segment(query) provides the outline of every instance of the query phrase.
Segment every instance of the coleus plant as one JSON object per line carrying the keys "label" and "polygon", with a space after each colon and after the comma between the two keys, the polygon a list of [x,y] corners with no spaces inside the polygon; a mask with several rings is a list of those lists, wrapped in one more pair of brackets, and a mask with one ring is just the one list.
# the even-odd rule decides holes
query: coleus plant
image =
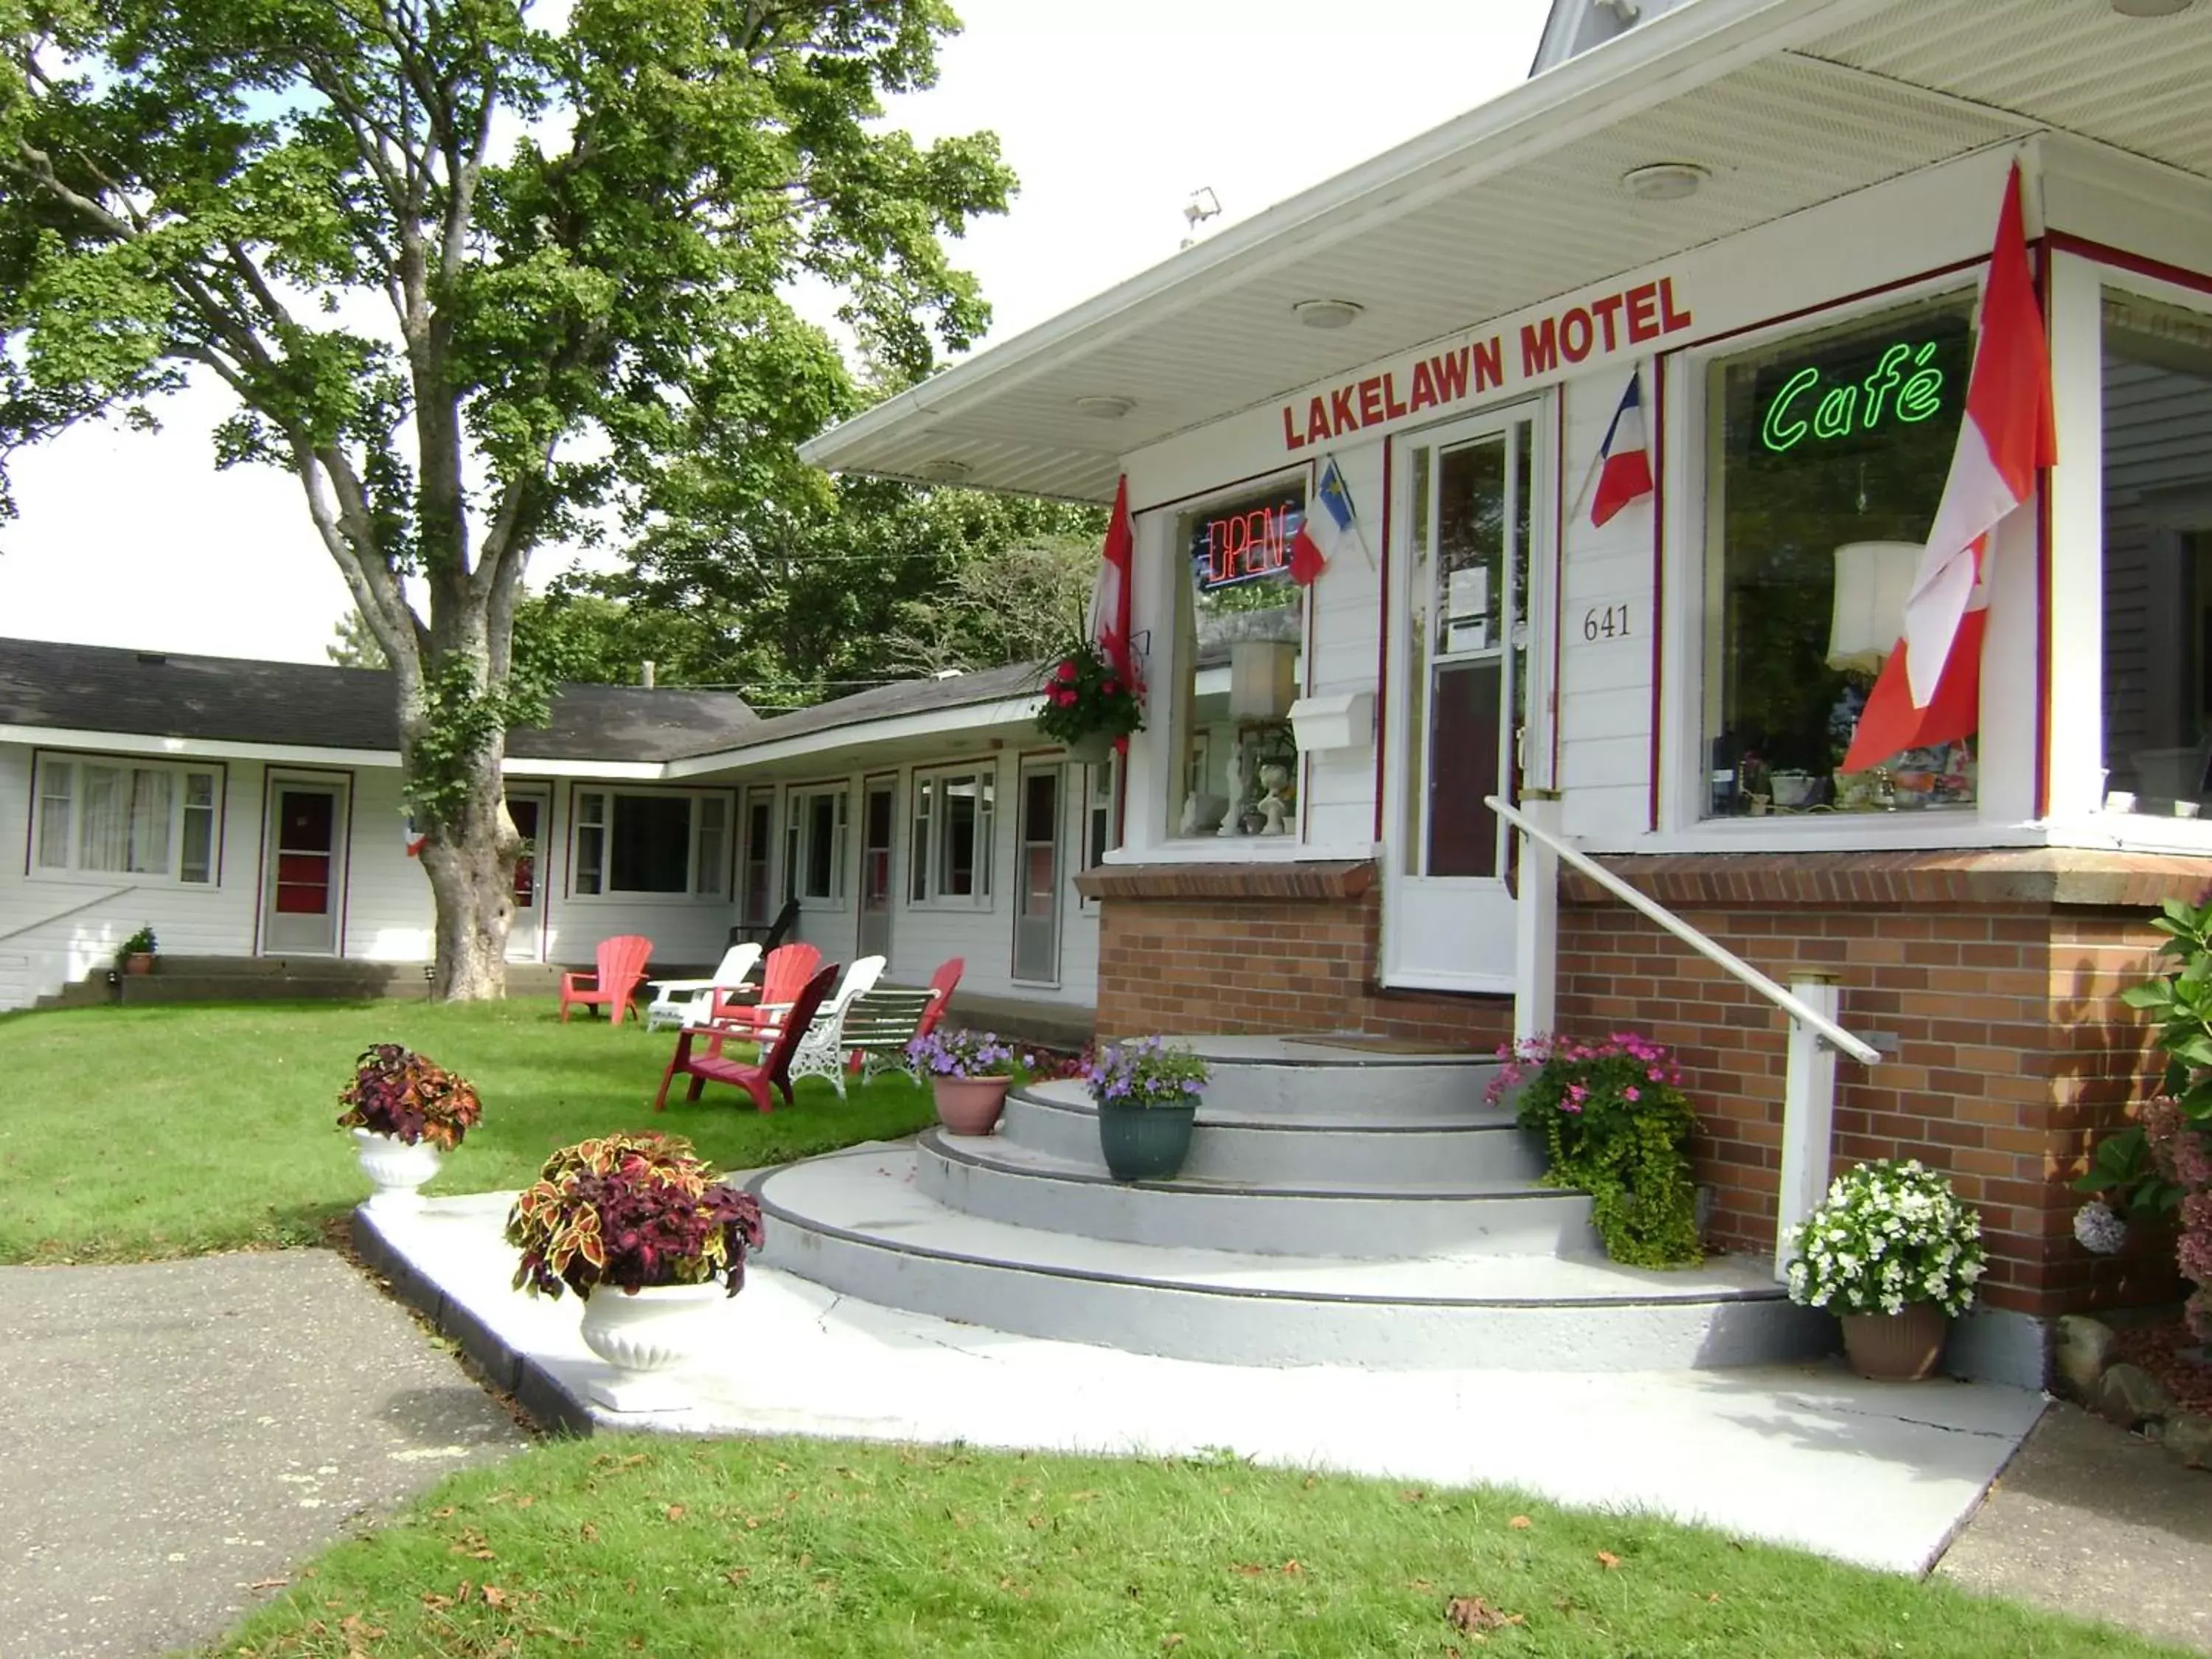
{"label": "coleus plant", "polygon": [[470,1082],[396,1043],[373,1044],[357,1058],[355,1078],[337,1097],[347,1111],[336,1121],[341,1128],[359,1128],[391,1136],[410,1146],[426,1140],[445,1152],[459,1147],[467,1130],[481,1121],[481,1101]]}
{"label": "coleus plant", "polygon": [[760,1206],[752,1196],[723,1182],[684,1139],[653,1134],[615,1134],[565,1147],[550,1155],[535,1182],[520,1195],[509,1215],[504,1237],[522,1253],[514,1286],[557,1299],[565,1287],[586,1300],[595,1288],[608,1285],[630,1294],[646,1287],[722,1282],[732,1297],[742,1288],[746,1253],[763,1243]]}

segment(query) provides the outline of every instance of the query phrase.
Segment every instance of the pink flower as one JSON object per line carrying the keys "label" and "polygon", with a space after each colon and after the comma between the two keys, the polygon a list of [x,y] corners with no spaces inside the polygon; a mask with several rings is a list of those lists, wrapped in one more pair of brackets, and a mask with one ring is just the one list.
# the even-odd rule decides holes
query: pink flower
{"label": "pink flower", "polygon": [[1059,663],[1055,671],[1056,678],[1062,682],[1074,681],[1079,676],[1079,667],[1073,659],[1064,659]]}
{"label": "pink flower", "polygon": [[1624,1098],[1632,1103],[1640,1100],[1640,1091],[1635,1087],[1632,1086],[1624,1089]]}
{"label": "pink flower", "polygon": [[1075,692],[1063,686],[1054,688],[1051,694],[1054,703],[1057,706],[1064,708],[1073,706],[1078,700]]}
{"label": "pink flower", "polygon": [[1121,683],[1117,678],[1109,676],[1103,683],[1101,688],[1103,695],[1109,696],[1119,696],[1122,689]]}

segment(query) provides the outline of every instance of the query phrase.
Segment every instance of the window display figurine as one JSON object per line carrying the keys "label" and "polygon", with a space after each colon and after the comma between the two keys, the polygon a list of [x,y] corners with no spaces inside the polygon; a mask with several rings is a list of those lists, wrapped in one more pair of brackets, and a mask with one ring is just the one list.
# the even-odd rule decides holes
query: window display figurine
{"label": "window display figurine", "polygon": [[1223,838],[1243,834],[1243,819],[1247,810],[1247,797],[1251,778],[1250,756],[1247,744],[1241,734],[1231,744],[1226,771],[1228,805],[1217,832]]}
{"label": "window display figurine", "polygon": [[1265,793],[1256,805],[1265,822],[1259,833],[1263,836],[1279,836],[1289,833],[1285,822],[1290,809],[1281,793],[1290,778],[1289,768],[1279,762],[1268,762],[1259,768],[1259,778]]}

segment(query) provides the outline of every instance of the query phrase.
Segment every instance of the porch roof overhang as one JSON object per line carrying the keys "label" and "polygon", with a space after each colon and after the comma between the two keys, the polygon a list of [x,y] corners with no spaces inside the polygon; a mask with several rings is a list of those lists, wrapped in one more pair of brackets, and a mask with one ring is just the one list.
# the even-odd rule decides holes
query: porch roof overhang
{"label": "porch roof overhang", "polygon": [[[1947,160],[2046,131],[2069,132],[2201,177],[2212,177],[2212,121],[2204,120],[2203,87],[2212,83],[2212,30],[2203,15],[2130,20],[2094,0],[1694,0],[1225,232],[817,437],[801,453],[823,468],[1091,501],[1109,501],[1125,457],[1180,434],[1343,374],[1368,363]],[[1627,195],[1622,175],[1652,161],[1692,161],[1711,175],[1691,198],[1653,204]],[[1291,307],[1304,299],[1351,299],[1364,308],[1351,326],[1325,331],[1300,326]],[[1127,413],[1103,420],[1077,407],[1086,398],[1127,400]]]}

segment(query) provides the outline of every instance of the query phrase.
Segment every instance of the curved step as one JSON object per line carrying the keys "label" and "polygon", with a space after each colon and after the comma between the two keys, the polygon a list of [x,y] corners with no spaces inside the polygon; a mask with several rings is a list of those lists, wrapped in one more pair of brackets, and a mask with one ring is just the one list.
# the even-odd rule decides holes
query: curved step
{"label": "curved step", "polygon": [[1139,1245],[1016,1227],[950,1210],[918,1191],[911,1150],[860,1149],[773,1170],[752,1182],[768,1220],[763,1261],[856,1297],[1003,1331],[1218,1363],[1534,1370],[1638,1370],[1797,1362],[1832,1349],[1833,1321],[1792,1305],[1757,1262],[1726,1261],[1672,1274],[1619,1267],[1601,1259],[1456,1255],[1416,1260],[1353,1261]]}
{"label": "curved step", "polygon": [[[1232,1181],[1259,1188],[1368,1187],[1395,1189],[1425,1184],[1495,1187],[1534,1184],[1546,1168],[1541,1146],[1516,1126],[1510,1112],[1493,1109],[1480,1121],[1452,1124],[1429,1118],[1401,1122],[1378,1120],[1336,1123],[1276,1118],[1224,1120],[1209,1103],[1201,1107],[1185,1177],[1202,1181]],[[1103,1172],[1096,1110],[1083,1085],[1061,1083],[1032,1085],[1009,1095],[996,1139]]]}
{"label": "curved step", "polygon": [[1587,1195],[1521,1184],[1490,1188],[1427,1185],[1385,1190],[1333,1186],[1297,1190],[1189,1180],[1133,1183],[1115,1182],[1097,1165],[1059,1158],[987,1137],[958,1137],[934,1129],[921,1135],[914,1168],[918,1191],[951,1210],[1008,1224],[1133,1243],[1235,1250],[1265,1255],[1322,1255],[1353,1259],[1413,1257],[1476,1249],[1493,1254],[1574,1254],[1597,1249]]}
{"label": "curved step", "polygon": [[1169,1041],[1192,1049],[1207,1060],[1211,1076],[1204,1094],[1207,1109],[1220,1117],[1274,1121],[1288,1117],[1338,1122],[1376,1116],[1392,1121],[1478,1121],[1492,1111],[1484,1098],[1500,1062],[1464,1053],[1401,1049],[1368,1038],[1322,1035],[1308,1037],[1216,1036],[1172,1036]]}

